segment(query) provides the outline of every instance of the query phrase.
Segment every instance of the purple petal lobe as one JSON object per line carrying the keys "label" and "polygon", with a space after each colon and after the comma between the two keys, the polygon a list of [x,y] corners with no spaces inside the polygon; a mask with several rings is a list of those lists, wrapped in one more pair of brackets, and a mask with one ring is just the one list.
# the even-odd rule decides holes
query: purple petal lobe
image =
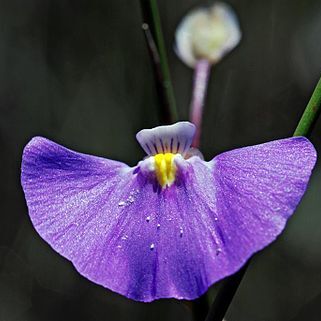
{"label": "purple petal lobe", "polygon": [[217,156],[212,162],[215,185],[217,189],[216,194],[216,203],[220,232],[223,237],[225,246],[222,254],[228,257],[227,267],[228,274],[236,270],[247,258],[273,241],[283,230],[287,220],[293,213],[304,193],[312,170],[316,161],[316,152],[309,140],[303,137],[284,139],[249,147],[237,149]]}
{"label": "purple petal lobe", "polygon": [[136,137],[139,143],[144,150],[148,155],[153,155],[163,153],[179,153],[183,155],[188,151],[191,145],[195,132],[195,125],[189,122],[185,121],[183,122],[179,122],[172,125],[161,126],[150,129],[144,129],[137,133]]}
{"label": "purple petal lobe", "polygon": [[59,253],[70,260],[81,274],[94,282],[133,299],[147,302],[155,299],[171,297],[182,299],[193,299],[201,295],[216,281],[237,271],[251,255],[272,242],[283,229],[287,219],[293,212],[305,190],[317,155],[309,141],[303,138],[292,138],[235,150],[219,155],[210,162],[206,162],[195,156],[178,163],[178,179],[169,188],[155,189],[155,183],[138,168],[130,168],[123,163],[73,152],[43,138],[35,138],[25,147],[22,165],[22,183],[32,221],[39,234]]}

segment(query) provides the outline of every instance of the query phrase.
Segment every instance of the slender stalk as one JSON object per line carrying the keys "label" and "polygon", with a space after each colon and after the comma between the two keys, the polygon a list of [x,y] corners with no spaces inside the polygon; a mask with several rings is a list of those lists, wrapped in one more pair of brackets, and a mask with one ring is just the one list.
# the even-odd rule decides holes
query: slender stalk
{"label": "slender stalk", "polygon": [[153,63],[152,65],[153,69],[154,77],[158,99],[159,109],[159,116],[161,124],[168,124],[172,122],[172,118],[167,98],[163,89],[163,77],[158,50],[156,44],[152,35],[148,24],[143,23],[142,27],[145,37],[146,42],[151,60]]}
{"label": "slender stalk", "polygon": [[207,297],[207,293],[206,293],[196,299],[192,300],[181,301],[184,303],[184,304],[189,310],[192,316],[192,320],[195,321],[204,321],[207,315],[209,308],[209,302]]}
{"label": "slender stalk", "polygon": [[[250,259],[245,266],[238,272],[225,280],[214,301],[211,307],[208,315],[205,321],[222,321],[234,296],[250,262]],[[320,78],[310,99],[298,124],[293,136],[307,136],[312,132],[313,127],[317,120],[321,110],[321,78]]]}
{"label": "slender stalk", "polygon": [[308,136],[312,130],[315,123],[321,111],[321,78],[320,78],[309,101],[307,106],[301,118],[293,135],[294,136]]}
{"label": "slender stalk", "polygon": [[247,267],[250,261],[240,270],[235,274],[224,280],[213,303],[205,320],[206,321],[222,321],[232,300],[241,281],[245,273]]}
{"label": "slender stalk", "polygon": [[201,131],[203,111],[204,104],[208,85],[208,81],[211,69],[211,65],[209,61],[205,59],[200,59],[196,64],[194,71],[193,89],[192,98],[190,109],[190,118],[191,122],[195,124],[196,128],[196,133],[193,141],[192,146],[198,148],[200,143]]}
{"label": "slender stalk", "polygon": [[209,303],[207,298],[207,294],[206,293],[199,297],[199,298],[192,301],[191,300],[192,317],[194,321],[200,321],[204,320],[209,310]]}
{"label": "slender stalk", "polygon": [[154,41],[158,50],[159,61],[156,62],[153,56],[151,54],[151,59],[154,66],[154,74],[161,111],[165,115],[163,118],[163,122],[168,123],[176,122],[178,119],[175,98],[170,75],[165,46],[157,2],[157,0],[140,0],[143,18],[143,25],[149,26],[151,31],[151,37]]}

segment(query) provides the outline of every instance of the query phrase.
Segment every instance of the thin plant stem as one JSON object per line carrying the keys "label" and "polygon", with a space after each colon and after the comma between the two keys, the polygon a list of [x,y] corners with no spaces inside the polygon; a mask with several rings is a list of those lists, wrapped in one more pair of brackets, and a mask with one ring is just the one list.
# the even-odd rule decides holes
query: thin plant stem
{"label": "thin plant stem", "polygon": [[192,313],[193,319],[195,321],[203,321],[206,316],[209,310],[209,303],[207,298],[207,294],[206,293],[199,297],[199,298],[192,301],[191,302]]}
{"label": "thin plant stem", "polygon": [[321,111],[321,78],[320,78],[317,84],[305,110],[293,135],[294,136],[308,136],[312,130],[315,123]]}
{"label": "thin plant stem", "polygon": [[172,118],[166,95],[163,89],[163,77],[158,50],[156,44],[152,35],[148,23],[143,23],[142,27],[145,37],[146,42],[151,60],[153,69],[154,77],[158,99],[159,109],[158,107],[160,122],[163,124],[168,124],[172,122]]}
{"label": "thin plant stem", "polygon": [[[231,303],[234,296],[250,262],[250,259],[246,265],[242,268],[235,274],[227,278],[222,285],[212,305],[205,321],[222,321]],[[321,78],[320,78],[308,103],[298,124],[293,136],[308,136],[311,132],[320,114],[321,107]]]}
{"label": "thin plant stem", "polygon": [[206,95],[207,91],[209,77],[211,69],[211,63],[205,59],[200,59],[196,64],[194,71],[193,89],[192,98],[190,109],[190,118],[191,122],[195,124],[196,128],[196,133],[193,141],[192,146],[198,148],[200,143],[202,122],[203,110]]}
{"label": "thin plant stem", "polygon": [[245,273],[247,267],[250,261],[240,270],[235,274],[224,280],[211,307],[205,321],[222,321],[231,302],[242,279]]}
{"label": "thin plant stem", "polygon": [[[150,54],[151,59],[154,66],[154,75],[159,101],[161,112],[164,116],[162,117],[163,123],[171,123],[176,122],[178,118],[174,93],[171,80],[164,40],[161,25],[160,17],[157,2],[157,0],[140,0],[143,19],[143,30],[147,25],[151,32],[150,37],[156,45],[159,60],[155,61],[155,56]],[[146,38],[146,32],[144,33]],[[151,54],[150,48],[149,50]]]}

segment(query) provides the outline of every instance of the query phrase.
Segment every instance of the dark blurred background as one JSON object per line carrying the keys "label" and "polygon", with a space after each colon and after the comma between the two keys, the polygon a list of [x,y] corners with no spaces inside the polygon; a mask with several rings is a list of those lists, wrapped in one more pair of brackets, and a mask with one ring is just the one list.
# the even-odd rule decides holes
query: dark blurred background
{"label": "dark blurred background", "polygon": [[[42,135],[73,149],[123,161],[133,165],[144,155],[135,140],[135,134],[138,130],[158,125],[156,98],[151,66],[140,26],[141,20],[139,1],[109,0],[0,0],[0,165],[1,176],[0,229],[0,321],[53,321],[60,320],[117,321],[192,320],[191,314],[185,304],[176,300],[162,300],[149,304],[134,302],[93,284],[79,275],[68,261],[59,256],[40,238],[31,225],[19,180],[22,148],[35,135]],[[291,136],[321,72],[321,0],[228,0],[239,16],[243,37],[240,46],[214,68],[210,84],[204,122],[202,149],[207,159],[222,151],[275,139]],[[321,321],[321,171],[319,163],[315,170],[308,191],[294,216],[289,222],[285,231],[276,242],[255,256],[228,312],[227,321]],[[175,28],[181,17],[192,7],[205,1],[180,0],[176,1],[159,1],[164,32],[168,48],[170,66],[181,119],[187,119],[191,91],[192,71],[180,62],[172,50]],[[321,120],[310,138],[321,153]]]}

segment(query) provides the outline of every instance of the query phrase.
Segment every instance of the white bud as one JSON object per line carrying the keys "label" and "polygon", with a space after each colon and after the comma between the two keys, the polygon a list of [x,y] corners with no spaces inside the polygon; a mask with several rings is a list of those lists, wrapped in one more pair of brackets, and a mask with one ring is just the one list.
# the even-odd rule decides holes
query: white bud
{"label": "white bud", "polygon": [[222,57],[233,49],[239,42],[241,38],[241,33],[236,15],[230,6],[224,3],[218,2],[211,6],[194,9],[185,16],[179,25],[176,31],[176,53],[189,67],[194,67],[197,61],[204,58],[213,64],[218,62]]}

